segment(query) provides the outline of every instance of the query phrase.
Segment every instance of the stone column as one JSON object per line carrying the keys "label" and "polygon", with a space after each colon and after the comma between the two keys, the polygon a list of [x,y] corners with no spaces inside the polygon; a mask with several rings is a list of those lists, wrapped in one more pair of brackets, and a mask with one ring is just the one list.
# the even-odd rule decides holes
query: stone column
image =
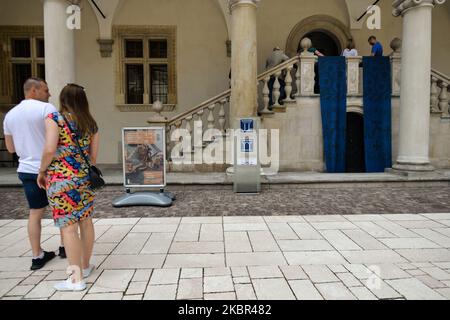
{"label": "stone column", "polygon": [[231,64],[231,91],[230,114],[230,119],[241,117],[251,117],[256,116],[257,112],[257,8],[260,0],[229,0],[231,16],[231,41],[232,45]]}
{"label": "stone column", "polygon": [[67,8],[70,4],[67,0],[44,0],[44,28],[45,50],[46,79],[52,96],[49,101],[59,107],[59,93],[66,84],[75,82],[75,65],[74,30],[69,29],[66,23],[69,16],[66,12]]}
{"label": "stone column", "polygon": [[444,3],[446,0],[393,0],[394,16],[402,15],[403,21],[401,83],[399,149],[397,162],[392,168],[402,171],[432,171],[434,167],[430,166],[429,155],[430,123],[430,91],[432,12],[434,5]]}

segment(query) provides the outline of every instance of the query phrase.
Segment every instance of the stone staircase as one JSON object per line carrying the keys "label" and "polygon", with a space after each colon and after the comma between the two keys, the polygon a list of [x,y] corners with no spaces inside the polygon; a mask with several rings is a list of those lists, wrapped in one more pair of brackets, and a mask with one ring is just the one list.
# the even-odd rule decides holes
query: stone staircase
{"label": "stone staircase", "polygon": [[[228,137],[226,130],[230,127],[230,102],[231,90],[227,90],[178,115],[166,121],[166,152],[169,172],[224,172],[232,163],[232,159],[226,158],[230,153],[230,144],[225,141]],[[263,128],[269,129],[277,126],[291,116],[277,117],[277,114],[284,113],[290,108],[303,108],[308,105],[308,101],[313,101],[317,105],[320,101],[320,95],[314,93],[315,75],[314,66],[318,58],[307,52],[308,43],[302,43],[303,53],[271,69],[264,72],[258,76],[258,116],[262,118]],[[430,83],[431,87],[430,106],[430,111],[433,116],[443,119],[450,118],[449,111],[449,93],[450,77],[432,69]],[[363,101],[361,57],[347,58],[347,71],[348,105],[363,106]],[[390,56],[392,65],[392,97],[398,99],[400,95],[401,54],[400,53],[401,43],[400,39],[394,39],[391,43],[392,52]],[[200,154],[213,149],[220,153],[219,157],[225,159],[224,163],[202,163]],[[273,97],[274,105],[269,108],[269,80],[274,76]],[[285,82],[286,99],[279,104],[281,76]],[[319,162],[306,170],[320,170],[322,164]],[[188,133],[191,138],[184,141],[180,136],[180,132]],[[179,147],[184,143],[184,151]],[[291,168],[296,171],[304,168]],[[196,140],[195,137],[204,137]]]}

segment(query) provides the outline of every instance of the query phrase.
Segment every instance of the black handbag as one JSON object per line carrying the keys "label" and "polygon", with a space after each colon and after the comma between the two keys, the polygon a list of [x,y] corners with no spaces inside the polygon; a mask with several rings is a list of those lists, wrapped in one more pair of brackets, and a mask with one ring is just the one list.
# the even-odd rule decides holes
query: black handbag
{"label": "black handbag", "polygon": [[75,136],[73,138],[78,148],[79,152],[88,166],[88,170],[89,180],[91,184],[91,189],[96,190],[103,188],[106,184],[103,178],[102,179],[103,175],[100,169],[90,163],[89,159],[85,156],[84,152],[83,152],[78,140],[78,131],[75,129],[71,127],[70,122],[66,119],[64,115],[63,116],[64,119],[71,131]]}

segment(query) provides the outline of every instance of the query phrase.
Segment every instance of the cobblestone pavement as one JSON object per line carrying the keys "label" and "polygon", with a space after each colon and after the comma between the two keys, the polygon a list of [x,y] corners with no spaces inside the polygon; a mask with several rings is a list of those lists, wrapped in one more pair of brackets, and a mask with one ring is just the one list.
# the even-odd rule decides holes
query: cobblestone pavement
{"label": "cobblestone pavement", "polygon": [[[125,208],[113,208],[111,204],[114,199],[124,194],[123,187],[107,187],[99,193],[96,202],[96,210],[95,217],[102,218],[136,217],[193,216],[282,215],[352,214],[389,213],[423,213],[450,212],[450,187],[349,187],[345,185],[341,188],[319,188],[303,187],[299,185],[273,185],[263,187],[263,193],[256,195],[238,195],[232,192],[232,186],[174,186],[167,189],[176,195],[177,199],[172,207],[168,208],[141,207]],[[21,188],[0,188],[0,219],[24,219],[28,217],[28,212],[25,199]],[[47,217],[51,217],[49,212]]]}
{"label": "cobblestone pavement", "polygon": [[[225,299],[303,300],[322,299],[450,299],[450,213],[419,214],[280,216],[135,218],[95,219],[96,240],[92,262],[98,267],[87,280],[88,288],[82,292],[55,292],[52,285],[66,277],[67,260],[55,258],[42,269],[34,272],[28,271],[31,260],[26,230],[26,220],[0,220],[0,299],[115,299]],[[43,249],[54,250],[59,246],[59,235],[51,220],[45,220],[43,230]]]}

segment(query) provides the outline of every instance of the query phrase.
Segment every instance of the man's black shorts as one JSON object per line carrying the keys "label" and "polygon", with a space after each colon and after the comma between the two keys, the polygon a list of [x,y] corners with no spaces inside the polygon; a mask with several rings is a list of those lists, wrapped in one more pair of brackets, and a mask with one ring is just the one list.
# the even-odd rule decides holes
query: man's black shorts
{"label": "man's black shorts", "polygon": [[23,173],[18,173],[19,179],[22,181],[25,193],[30,209],[40,209],[44,208],[48,206],[48,200],[47,195],[45,190],[40,188],[37,183],[37,179],[38,175],[37,174]]}

